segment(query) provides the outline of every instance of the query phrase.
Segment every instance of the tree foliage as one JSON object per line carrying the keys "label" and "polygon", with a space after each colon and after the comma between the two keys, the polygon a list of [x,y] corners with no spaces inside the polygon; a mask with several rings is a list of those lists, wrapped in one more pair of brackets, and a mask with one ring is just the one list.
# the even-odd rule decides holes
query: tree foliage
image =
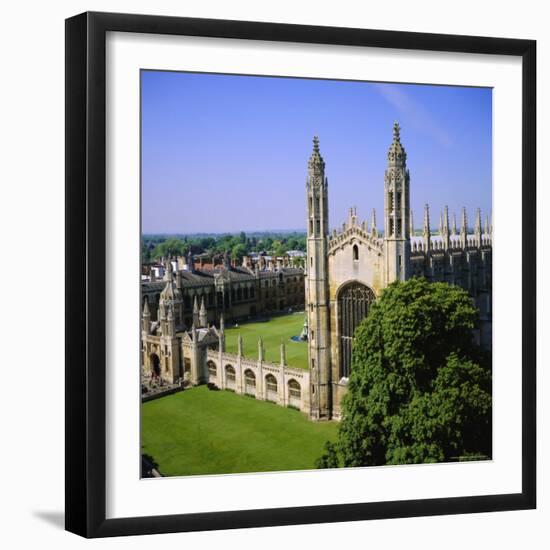
{"label": "tree foliage", "polygon": [[194,254],[203,254],[219,255],[229,252],[233,258],[240,262],[243,256],[248,255],[254,252],[258,253],[263,252],[277,256],[283,256],[290,250],[306,251],[306,234],[296,232],[290,233],[276,233],[267,232],[249,235],[242,231],[237,234],[203,235],[178,235],[174,236],[164,235],[142,235],[142,261],[146,263],[154,259],[186,255],[190,251]]}
{"label": "tree foliage", "polygon": [[[478,317],[478,312],[468,294],[461,288],[444,283],[430,283],[422,278],[414,278],[403,283],[397,282],[388,287],[356,330],[348,392],[344,398],[336,448],[339,459],[344,466],[420,463],[461,460],[473,455],[491,457],[491,378],[490,357],[474,343],[472,333]],[[334,463],[334,453],[328,452],[318,462],[318,467],[331,467],[323,464]]]}

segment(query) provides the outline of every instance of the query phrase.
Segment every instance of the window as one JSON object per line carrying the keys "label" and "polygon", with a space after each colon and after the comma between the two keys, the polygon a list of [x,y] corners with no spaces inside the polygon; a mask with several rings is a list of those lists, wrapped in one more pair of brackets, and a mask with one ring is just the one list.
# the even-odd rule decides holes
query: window
{"label": "window", "polygon": [[235,382],[236,376],[234,367],[231,365],[226,365],[225,369],[226,375],[226,387],[229,389],[235,389]]}
{"label": "window", "polygon": [[338,322],[339,344],[340,366],[340,376],[345,377],[349,377],[351,368],[352,346],[354,334],[355,330],[359,324],[368,314],[369,308],[375,298],[374,292],[368,287],[360,283],[354,282],[348,284],[338,292]]}
{"label": "window", "polygon": [[320,225],[320,221],[318,220],[316,220],[316,233],[318,236],[321,232]]}
{"label": "window", "polygon": [[299,408],[301,404],[301,388],[299,383],[296,380],[292,379],[288,383],[289,405]]}
{"label": "window", "polygon": [[359,257],[359,252],[357,244],[353,245],[353,259],[354,261],[358,261]]}
{"label": "window", "polygon": [[310,229],[309,230],[311,235],[313,232],[313,220],[310,220],[309,225]]}
{"label": "window", "polygon": [[245,393],[249,395],[255,395],[256,393],[256,377],[253,371],[249,369],[245,371]]}
{"label": "window", "polygon": [[276,378],[272,374],[268,374],[265,379],[266,385],[266,399],[272,401],[277,400],[278,396],[278,386]]}

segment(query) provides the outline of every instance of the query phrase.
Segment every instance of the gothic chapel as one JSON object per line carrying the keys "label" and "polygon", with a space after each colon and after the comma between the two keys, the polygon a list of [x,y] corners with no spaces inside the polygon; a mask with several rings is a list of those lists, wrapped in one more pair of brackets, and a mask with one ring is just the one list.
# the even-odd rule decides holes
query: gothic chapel
{"label": "gothic chapel", "polygon": [[491,348],[492,232],[488,218],[482,231],[481,214],[477,209],[473,234],[469,233],[466,211],[462,209],[461,226],[457,232],[455,215],[450,226],[447,206],[440,218],[439,233],[431,235],[429,207],[425,206],[422,235],[415,236],[410,205],[410,177],[406,162],[407,155],[400,139],[400,126],[395,122],[393,129],[393,139],[388,151],[384,182],[384,232],[378,233],[374,209],[370,224],[359,221],[355,207],[350,209],[347,221],[337,230],[329,231],[328,206],[328,182],[317,136],[313,141],[313,151],[308,163],[307,192],[307,222],[306,305],[307,309],[310,383],[310,415],[312,419],[341,418],[340,404],[349,380],[353,336],[355,329],[368,313],[369,307],[387,285],[397,280],[403,281],[413,276],[422,276],[431,281],[443,281],[463,287],[470,293],[480,312],[479,326],[474,335],[485,348]]}

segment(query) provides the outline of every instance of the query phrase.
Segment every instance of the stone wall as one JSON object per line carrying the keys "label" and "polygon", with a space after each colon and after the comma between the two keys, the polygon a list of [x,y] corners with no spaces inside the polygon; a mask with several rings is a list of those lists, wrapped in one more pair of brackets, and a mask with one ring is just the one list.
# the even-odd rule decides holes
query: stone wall
{"label": "stone wall", "polygon": [[310,411],[309,392],[310,378],[307,370],[284,366],[264,361],[254,360],[235,354],[213,350],[207,350],[208,381],[215,384],[221,389],[230,390],[241,395],[250,395],[260,400],[270,401],[282,406],[292,406],[309,415]]}

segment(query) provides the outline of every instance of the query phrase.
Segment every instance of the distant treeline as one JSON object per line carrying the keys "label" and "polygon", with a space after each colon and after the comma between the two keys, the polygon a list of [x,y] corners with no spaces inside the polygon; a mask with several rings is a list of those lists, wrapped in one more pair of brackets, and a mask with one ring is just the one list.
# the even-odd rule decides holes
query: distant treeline
{"label": "distant treeline", "polygon": [[282,256],[291,250],[306,251],[306,237],[305,233],[297,232],[258,232],[248,234],[241,232],[236,234],[168,235],[142,235],[142,262],[147,263],[168,256],[185,256],[190,252],[194,255],[205,254],[215,256],[226,252],[234,259],[241,263],[243,257],[252,253],[264,253],[269,255]]}

